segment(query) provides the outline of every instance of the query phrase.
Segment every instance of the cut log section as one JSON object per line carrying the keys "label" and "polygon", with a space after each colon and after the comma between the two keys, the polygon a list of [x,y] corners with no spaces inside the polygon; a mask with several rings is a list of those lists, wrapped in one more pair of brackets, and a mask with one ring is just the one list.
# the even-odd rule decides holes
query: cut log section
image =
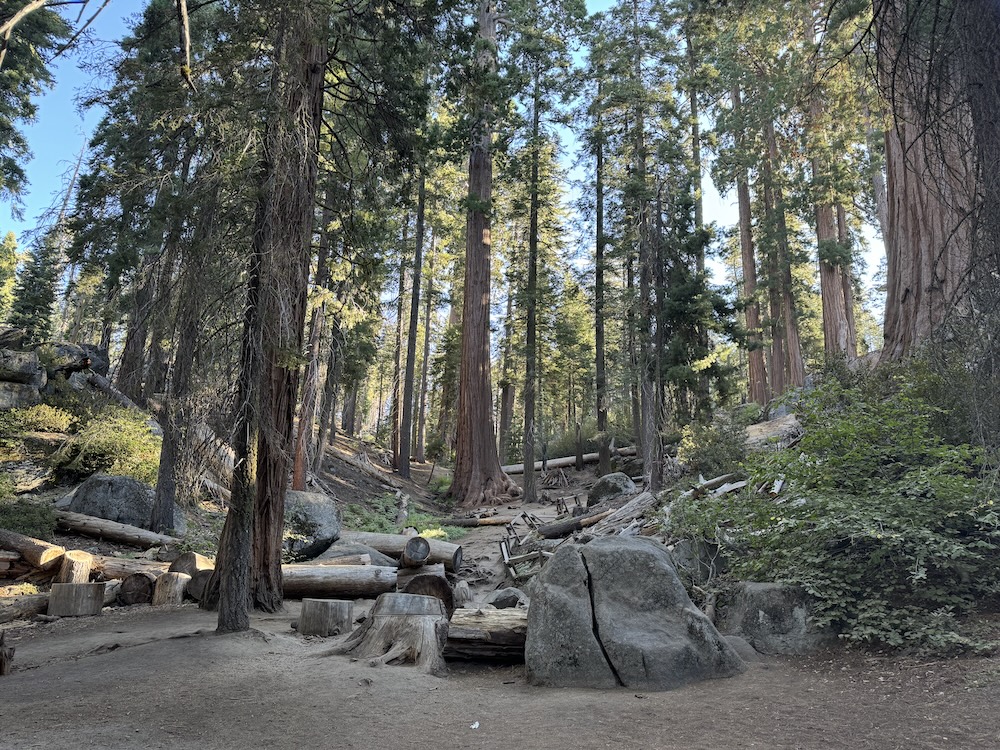
{"label": "cut log section", "polygon": [[382,593],[394,591],[396,587],[396,569],[382,566],[318,565],[289,564],[282,566],[283,590],[284,596],[288,598],[361,597],[375,597]]}
{"label": "cut log section", "polygon": [[372,559],[370,554],[351,554],[325,559],[316,559],[308,562],[309,565],[372,565]]}
{"label": "cut log section", "polygon": [[609,509],[587,515],[579,516],[543,525],[537,528],[538,534],[544,538],[559,538],[592,525],[596,524],[613,513],[614,509]]}
{"label": "cut log section", "polygon": [[157,574],[147,571],[141,571],[131,574],[122,580],[118,595],[119,602],[123,605],[129,606],[139,604],[151,604]]}
{"label": "cut log section", "polygon": [[204,570],[213,570],[215,566],[215,560],[194,552],[185,552],[175,559],[168,568],[168,572],[175,572],[184,573],[192,577],[198,572]]}
{"label": "cut log section", "polygon": [[82,534],[132,545],[145,549],[156,546],[171,545],[181,542],[179,538],[157,533],[137,527],[82,514],[65,511],[56,511],[57,521],[60,527]]}
{"label": "cut log section", "polygon": [[64,548],[41,540],[26,536],[4,529],[0,529],[0,549],[16,552],[27,562],[38,569],[47,570],[55,567],[60,561],[65,552]]}
{"label": "cut log section", "polygon": [[70,550],[64,554],[59,571],[54,578],[55,583],[85,583],[89,582],[92,565],[94,560],[93,555],[84,551],[76,550]]}
{"label": "cut log section", "polygon": [[59,583],[53,584],[49,596],[47,614],[51,616],[66,617],[99,615],[104,605],[105,583]]}
{"label": "cut log section", "polygon": [[527,610],[513,608],[503,609],[477,609],[465,608],[456,610],[451,620],[444,655],[446,659],[517,663],[523,663],[527,626]]}
{"label": "cut log section", "polygon": [[397,572],[397,582],[396,591],[403,592],[407,584],[415,577],[422,575],[431,575],[446,578],[446,573],[445,568],[443,563],[434,563],[436,564],[426,565],[419,568],[400,568]]}
{"label": "cut log section", "polygon": [[167,572],[158,577],[155,582],[151,603],[154,606],[178,605],[183,603],[184,594],[191,577],[185,573]]}
{"label": "cut log section", "polygon": [[402,593],[426,596],[431,596],[440,599],[445,608],[446,615],[450,619],[455,610],[454,597],[452,587],[444,576],[429,574],[420,574],[411,578],[402,589]]}
{"label": "cut log section", "polygon": [[424,565],[428,560],[430,553],[430,545],[428,540],[419,536],[415,536],[408,539],[404,546],[399,562],[400,568],[416,568]]}
{"label": "cut log section", "polygon": [[364,624],[352,633],[344,643],[326,653],[330,655],[347,654],[360,658],[369,658],[371,665],[398,663],[415,663],[419,668],[432,674],[442,675],[447,670],[442,654],[448,634],[448,622],[442,602],[434,597],[397,593],[387,593],[379,597]]}
{"label": "cut log section", "polygon": [[461,608],[473,601],[472,594],[468,582],[464,580],[459,580],[453,588],[453,599],[456,609]]}
{"label": "cut log section", "polygon": [[[407,541],[412,538],[403,535],[350,531],[343,531],[339,541],[346,543],[355,543],[369,546],[395,559],[399,559],[402,554]],[[428,562],[435,563],[442,562],[451,572],[456,572],[461,567],[462,559],[462,546],[436,539],[429,539],[430,552],[428,556]]]}
{"label": "cut log section", "polygon": [[123,579],[137,572],[150,572],[157,576],[168,571],[169,564],[164,562],[96,555],[94,557],[92,572],[102,575],[106,579]]}
{"label": "cut log section", "polygon": [[29,619],[45,611],[48,604],[49,595],[44,593],[39,595],[28,595],[17,597],[5,597],[0,600],[0,623],[4,623],[22,619]]}
{"label": "cut log section", "polygon": [[303,598],[298,623],[298,632],[304,636],[314,635],[325,637],[345,634],[351,630],[353,621],[353,605],[352,601]]}
{"label": "cut log section", "polygon": [[200,602],[204,597],[210,581],[215,569],[206,569],[197,571],[192,575],[186,591],[187,595],[196,602]]}

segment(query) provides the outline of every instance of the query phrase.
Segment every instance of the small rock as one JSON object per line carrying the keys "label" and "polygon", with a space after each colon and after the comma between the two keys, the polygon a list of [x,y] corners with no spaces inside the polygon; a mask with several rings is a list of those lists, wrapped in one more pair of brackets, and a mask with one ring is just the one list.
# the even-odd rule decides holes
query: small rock
{"label": "small rock", "polygon": [[520,589],[513,587],[506,587],[493,592],[485,599],[485,603],[493,606],[498,609],[522,607],[526,608],[529,603],[528,597]]}

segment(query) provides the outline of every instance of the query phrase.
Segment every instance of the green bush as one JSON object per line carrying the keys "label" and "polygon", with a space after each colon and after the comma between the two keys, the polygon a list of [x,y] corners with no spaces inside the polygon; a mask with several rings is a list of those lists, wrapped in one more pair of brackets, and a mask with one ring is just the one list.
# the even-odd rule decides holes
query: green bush
{"label": "green bush", "polygon": [[58,468],[80,476],[88,476],[96,472],[128,476],[148,484],[155,484],[157,475],[160,449],[160,439],[152,434],[145,415],[137,411],[114,406],[107,406],[96,413],[53,457]]}
{"label": "green bush", "polygon": [[0,435],[12,436],[27,432],[47,432],[64,433],[69,432],[72,426],[77,422],[73,414],[60,408],[44,404],[40,404],[29,407],[10,409],[0,413]]}
{"label": "green bush", "polygon": [[51,504],[13,496],[13,482],[9,476],[0,475],[0,528],[5,529],[36,538],[52,541],[57,520]]}
{"label": "green bush", "polygon": [[[1000,517],[979,476],[981,452],[966,445],[947,445],[933,430],[934,410],[897,381],[895,392],[886,393],[884,388],[847,387],[834,380],[802,397],[797,410],[806,434],[795,448],[752,455],[744,465],[751,481],[745,493],[678,500],[671,510],[671,532],[677,537],[700,538],[719,544],[728,555],[732,578],[800,583],[817,600],[813,618],[819,627],[831,627],[849,641],[946,651],[984,646],[963,631],[958,617],[998,590],[995,573],[1000,556]],[[773,486],[778,479],[785,483],[776,499],[754,488]]]}
{"label": "green bush", "polygon": [[740,463],[746,455],[746,432],[742,425],[732,419],[726,412],[720,411],[715,416],[711,424],[707,425],[693,423],[683,428],[676,457],[694,473],[710,478],[738,469]]}

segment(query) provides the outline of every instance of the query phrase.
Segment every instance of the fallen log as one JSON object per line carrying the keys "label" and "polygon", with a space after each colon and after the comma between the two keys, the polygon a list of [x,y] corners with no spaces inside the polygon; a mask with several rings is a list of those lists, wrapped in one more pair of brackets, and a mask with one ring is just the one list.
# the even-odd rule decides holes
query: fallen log
{"label": "fallen log", "polygon": [[0,623],[4,623],[22,619],[28,619],[45,611],[48,604],[49,594],[39,594],[14,597],[8,597],[0,598]]}
{"label": "fallen log", "polygon": [[22,558],[34,567],[46,570],[53,568],[58,564],[65,553],[65,549],[60,546],[4,529],[0,529],[0,548],[19,553]]}
{"label": "fallen log", "polygon": [[149,604],[152,600],[155,581],[158,576],[150,571],[142,571],[131,574],[122,580],[118,594],[118,599],[121,604],[127,606],[139,604]]}
{"label": "fallen log", "polygon": [[399,567],[404,568],[417,568],[423,566],[428,560],[430,553],[430,545],[428,540],[419,536],[415,536],[409,538],[405,544],[399,560]]}
{"label": "fallen log", "polygon": [[423,575],[428,575],[437,576],[441,578],[446,578],[446,573],[444,563],[434,563],[416,568],[400,568],[397,572],[397,591],[403,592],[409,581],[418,576]]}
{"label": "fallen log", "polygon": [[640,518],[644,517],[648,511],[658,506],[659,501],[653,493],[643,492],[633,498],[621,507],[613,511],[605,517],[591,529],[591,533],[602,535],[616,533],[623,527]]}
{"label": "fallen log", "polygon": [[603,519],[614,513],[614,509],[609,509],[586,515],[574,517],[540,526],[537,529],[538,534],[544,538],[550,539],[564,537],[571,533],[596,524]]}
{"label": "fallen log", "polygon": [[[546,459],[545,466],[546,470],[575,467],[579,456],[574,456]],[[504,473],[512,475],[523,474],[524,470],[523,464],[501,466]],[[626,447],[612,451],[612,456],[636,456],[636,449],[632,447]],[[582,455],[582,463],[587,464],[598,463],[600,454],[595,452]],[[534,465],[534,470],[540,472],[543,468],[543,461],[537,461]]]}
{"label": "fallen log", "polygon": [[451,620],[444,655],[446,659],[518,663],[523,663],[527,626],[527,610],[514,608],[500,609],[478,609],[464,608],[455,610]]}
{"label": "fallen log", "polygon": [[396,587],[396,568],[369,565],[361,566],[339,565],[317,565],[290,564],[282,566],[283,593],[286,598],[373,597],[382,593],[394,591]]}
{"label": "fallen log", "polygon": [[56,510],[57,521],[60,527],[82,534],[128,544],[145,549],[156,546],[169,545],[181,543],[181,539],[133,526],[74,512]]}
{"label": "fallen log", "polygon": [[[369,546],[397,560],[401,556],[407,541],[412,537],[396,534],[388,534],[352,531],[343,531],[339,540],[345,543],[356,543]],[[429,539],[430,552],[428,556],[428,562],[442,562],[451,572],[456,572],[461,567],[462,559],[462,546],[436,539]]]}
{"label": "fallen log", "polygon": [[299,633],[304,636],[313,635],[324,637],[340,635],[350,632],[353,622],[353,605],[352,601],[303,598],[297,628]]}
{"label": "fallen log", "polygon": [[151,604],[155,606],[181,605],[183,601],[186,588],[192,577],[185,573],[167,572],[157,578],[154,585]]}
{"label": "fallen log", "polygon": [[196,602],[200,602],[204,597],[210,581],[214,573],[214,569],[204,569],[196,572],[192,575],[187,587],[187,595]]}
{"label": "fallen log", "polygon": [[123,579],[134,573],[145,571],[158,575],[167,572],[169,563],[148,560],[95,555],[93,563],[92,572],[100,575],[105,579]]}
{"label": "fallen log", "polygon": [[204,570],[213,570],[215,566],[215,560],[194,552],[184,552],[169,565],[168,572],[177,572],[186,574],[192,576],[199,571]]}
{"label": "fallen log", "polygon": [[[140,407],[119,390],[105,377],[93,372],[87,376],[88,383],[104,394],[107,397],[119,405],[127,408],[146,413],[146,411]],[[154,436],[163,437],[162,429],[157,421],[149,416],[146,422]]]}
{"label": "fallen log", "polygon": [[55,583],[85,583],[89,582],[91,570],[93,563],[93,555],[82,550],[70,550],[64,554],[59,571],[54,578]]}
{"label": "fallen log", "polygon": [[325,559],[315,559],[307,562],[311,565],[372,565],[373,563],[370,553],[362,554],[348,554],[336,557]]}
{"label": "fallen log", "polygon": [[397,559],[388,556],[369,546],[361,544],[350,544],[337,540],[330,548],[313,560],[308,561],[308,564],[325,564],[337,560],[366,554],[369,558],[368,564],[393,567],[398,564]]}
{"label": "fallen log", "polygon": [[104,605],[105,583],[57,583],[52,585],[48,600],[47,615],[61,617],[88,616],[99,615]]}
{"label": "fallen log", "polygon": [[482,518],[471,517],[455,518],[448,518],[441,521],[441,526],[451,526],[467,528],[471,528],[485,526],[504,526],[515,521],[517,518],[502,516],[491,516]]}

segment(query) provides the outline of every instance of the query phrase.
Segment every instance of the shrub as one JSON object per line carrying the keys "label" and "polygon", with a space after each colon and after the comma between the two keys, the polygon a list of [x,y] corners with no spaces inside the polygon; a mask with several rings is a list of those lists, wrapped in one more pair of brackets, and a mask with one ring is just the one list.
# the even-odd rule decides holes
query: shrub
{"label": "shrub", "polygon": [[0,527],[14,532],[45,540],[52,540],[56,526],[55,512],[50,504],[13,495],[13,482],[9,476],[0,475]]}
{"label": "shrub", "polygon": [[[678,500],[671,511],[671,532],[678,536],[718,542],[728,554],[733,578],[779,581],[800,584],[816,599],[815,625],[833,628],[849,641],[948,651],[984,646],[961,631],[958,617],[998,590],[994,573],[1000,547],[1000,516],[979,479],[981,453],[965,445],[948,445],[931,430],[933,411],[905,385],[884,397],[859,387],[846,387],[834,381],[804,396],[797,409],[806,434],[795,448],[753,455],[744,465],[752,480],[744,494]],[[784,479],[782,493],[776,499],[753,489]]]}
{"label": "shrub", "polygon": [[736,470],[746,454],[746,433],[744,428],[730,417],[726,412],[719,411],[710,425],[694,423],[683,428],[676,457],[694,473],[710,478]]}
{"label": "shrub", "polygon": [[10,436],[31,431],[65,433],[77,422],[74,415],[63,409],[45,404],[41,404],[23,408],[17,408],[4,411],[0,416],[0,434]]}
{"label": "shrub", "polygon": [[156,484],[160,449],[160,439],[152,434],[146,417],[137,411],[109,405],[96,413],[52,458],[58,467],[74,474],[85,476],[100,472],[131,477],[148,484]]}

